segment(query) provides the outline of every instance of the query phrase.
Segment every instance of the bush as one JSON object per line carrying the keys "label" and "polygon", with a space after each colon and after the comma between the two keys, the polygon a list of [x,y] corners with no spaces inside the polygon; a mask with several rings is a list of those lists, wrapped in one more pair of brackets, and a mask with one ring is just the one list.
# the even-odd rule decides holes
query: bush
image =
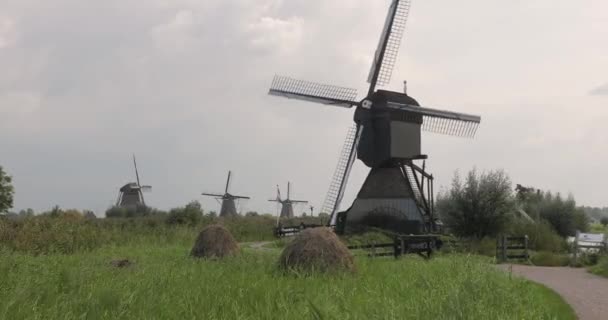
{"label": "bush", "polygon": [[439,215],[445,222],[447,227],[458,236],[465,237],[474,237],[478,239],[495,236],[502,231],[508,219],[514,203],[511,190],[511,183],[509,178],[503,170],[485,172],[480,174],[474,168],[468,174],[463,184],[457,172],[454,176],[451,188],[448,192],[438,194],[437,209]]}
{"label": "bush", "polygon": [[568,266],[570,261],[569,257],[566,255],[561,255],[550,252],[545,251],[542,251],[532,254],[531,261],[534,265],[539,266]]}
{"label": "bush", "polygon": [[189,203],[189,204],[182,208],[175,208],[170,210],[167,216],[166,220],[167,224],[171,225],[176,224],[194,226],[198,224],[201,220],[203,216],[203,211],[201,205],[198,201],[193,201]]}
{"label": "bush", "polygon": [[567,247],[565,240],[557,234],[557,233],[547,221],[542,220],[539,222],[535,223],[519,220],[521,221],[514,221],[508,226],[507,231],[508,233],[516,235],[527,235],[529,238],[529,246],[532,250],[553,252],[556,253],[565,251]]}
{"label": "bush", "polygon": [[166,212],[161,211],[144,205],[140,205],[133,207],[123,207],[113,206],[109,208],[106,212],[106,218],[133,218],[153,216],[166,216]]}
{"label": "bush", "polygon": [[2,167],[0,165],[0,214],[5,213],[10,209],[11,209],[13,205],[13,201],[14,189],[12,185],[12,177],[5,173]]}
{"label": "bush", "polygon": [[594,274],[606,277],[608,277],[608,256],[604,256],[599,259],[599,260],[597,264],[589,269]]}
{"label": "bush", "polygon": [[525,210],[529,215],[537,220],[543,219],[550,223],[556,232],[562,237],[573,236],[577,230],[582,231],[587,231],[589,227],[587,216],[582,208],[577,208],[574,198],[571,196],[564,200],[560,194],[553,195],[551,192],[543,192],[537,189],[537,192],[528,195],[522,204]]}
{"label": "bush", "polygon": [[492,257],[496,256],[496,239],[487,237],[482,239],[474,239],[469,242],[465,246],[468,252],[486,256]]}

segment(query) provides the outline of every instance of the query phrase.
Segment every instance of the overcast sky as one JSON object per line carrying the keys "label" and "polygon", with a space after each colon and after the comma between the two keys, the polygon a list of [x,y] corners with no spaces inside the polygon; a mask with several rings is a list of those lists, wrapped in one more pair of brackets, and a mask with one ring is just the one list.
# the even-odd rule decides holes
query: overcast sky
{"label": "overcast sky", "polygon": [[[119,186],[135,179],[130,156],[136,153],[142,182],[154,186],[146,201],[163,210],[200,199],[206,209],[219,210],[216,200],[200,197],[200,192],[221,192],[229,169],[236,173],[231,192],[253,197],[240,209],[275,213],[277,208],[266,200],[275,195],[275,185],[293,181],[293,198],[309,200],[320,209],[347,130],[352,122],[352,111],[265,95],[274,73],[366,90],[366,78],[390,0],[0,0],[0,165],[14,177],[16,210],[30,207],[41,211],[56,205],[66,208],[93,209],[99,214],[115,201]],[[487,0],[413,0],[403,43],[389,89],[401,90],[401,81],[408,79],[408,92],[423,105],[482,115],[482,123],[474,140],[425,133],[422,151],[430,156],[426,166],[436,177],[437,186],[448,186],[455,170],[504,168],[517,183],[574,195],[579,204],[608,207],[608,1],[525,0],[511,1]],[[368,170],[357,162],[343,206],[349,206]]]}

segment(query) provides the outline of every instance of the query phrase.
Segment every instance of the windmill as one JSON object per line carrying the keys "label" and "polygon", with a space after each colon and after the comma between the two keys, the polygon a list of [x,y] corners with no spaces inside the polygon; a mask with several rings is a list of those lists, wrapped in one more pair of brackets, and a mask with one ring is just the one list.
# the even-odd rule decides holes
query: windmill
{"label": "windmill", "polygon": [[276,199],[267,200],[271,202],[276,202],[281,205],[281,210],[279,218],[294,218],[293,208],[293,204],[304,203],[302,204],[308,203],[308,201],[294,200],[290,199],[290,181],[287,184],[287,196],[285,199],[281,199],[281,196],[279,187],[277,184],[277,194]]}
{"label": "windmill", "polygon": [[136,178],[136,182],[131,182],[126,184],[119,189],[119,195],[116,204],[117,207],[132,207],[145,206],[145,203],[143,193],[145,191],[150,191],[152,187],[148,185],[141,186],[140,182],[136,160],[135,156],[133,154],[133,162],[135,170]]}
{"label": "windmill", "polygon": [[229,193],[229,189],[231,180],[231,171],[229,171],[226,183],[224,194],[201,193],[202,195],[214,197],[219,200],[222,200],[220,212],[219,217],[229,217],[238,216],[235,200],[244,199],[250,199],[250,197],[233,195]]}
{"label": "windmill", "polygon": [[[408,94],[404,85],[403,93],[376,89],[389,83],[396,60],[411,2],[404,0],[392,0],[381,36],[373,60],[368,78],[369,89],[363,100],[357,100],[357,93],[355,89],[298,80],[282,76],[275,76],[269,91],[270,95],[302,100],[346,108],[355,107],[353,128],[349,131],[322,212],[331,213],[330,225],[335,226],[338,232],[357,232],[373,227],[404,234],[417,234],[434,232],[438,222],[433,213],[433,176],[426,172],[424,161],[422,167],[414,162],[427,159],[421,152],[421,130],[463,137],[473,137],[481,120],[479,116],[424,107]],[[338,212],[351,168],[356,157],[371,169],[351,207],[343,212]]]}

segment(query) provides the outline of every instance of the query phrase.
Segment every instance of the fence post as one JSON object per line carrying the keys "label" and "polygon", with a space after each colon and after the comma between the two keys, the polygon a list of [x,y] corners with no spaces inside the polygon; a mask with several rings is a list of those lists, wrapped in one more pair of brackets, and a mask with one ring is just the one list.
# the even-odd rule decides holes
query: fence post
{"label": "fence post", "polygon": [[399,255],[399,241],[398,237],[395,237],[394,240],[394,258],[397,259]]}
{"label": "fence post", "polygon": [[578,261],[578,241],[580,232],[577,229],[575,237],[574,242],[573,266],[576,266]]}
{"label": "fence post", "polygon": [[528,248],[528,244],[529,240],[528,235],[525,235],[524,240],[524,254],[526,259],[528,260],[529,258]]}
{"label": "fence post", "polygon": [[498,235],[496,238],[496,259],[498,263],[501,263],[500,247],[501,235]]}
{"label": "fence post", "polygon": [[501,254],[502,252],[502,261],[505,262],[507,261],[507,237],[508,236],[504,235],[502,237]]}

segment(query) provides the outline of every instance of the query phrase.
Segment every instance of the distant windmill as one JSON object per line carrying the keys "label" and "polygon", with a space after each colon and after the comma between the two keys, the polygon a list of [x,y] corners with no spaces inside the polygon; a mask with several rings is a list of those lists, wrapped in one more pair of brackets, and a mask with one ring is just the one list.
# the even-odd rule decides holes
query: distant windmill
{"label": "distant windmill", "polygon": [[280,218],[294,218],[293,208],[293,204],[302,203],[308,203],[308,201],[298,200],[294,200],[290,199],[290,181],[287,184],[287,196],[285,199],[281,199],[280,190],[277,184],[277,195],[276,199],[267,200],[271,202],[276,202],[281,204],[281,209]]}
{"label": "distant windmill", "polygon": [[229,217],[238,216],[235,200],[242,199],[250,199],[250,197],[233,195],[229,193],[229,189],[231,178],[231,171],[229,171],[226,183],[225,190],[224,194],[201,193],[202,195],[214,197],[219,200],[220,199],[222,200],[220,212],[220,217]]}
{"label": "distant windmill", "polygon": [[152,187],[148,185],[141,186],[136,161],[134,154],[133,156],[133,162],[135,170],[136,178],[136,182],[131,182],[126,184],[119,189],[119,195],[116,204],[117,207],[130,207],[145,206],[145,203],[143,195],[143,191],[150,191]]}

